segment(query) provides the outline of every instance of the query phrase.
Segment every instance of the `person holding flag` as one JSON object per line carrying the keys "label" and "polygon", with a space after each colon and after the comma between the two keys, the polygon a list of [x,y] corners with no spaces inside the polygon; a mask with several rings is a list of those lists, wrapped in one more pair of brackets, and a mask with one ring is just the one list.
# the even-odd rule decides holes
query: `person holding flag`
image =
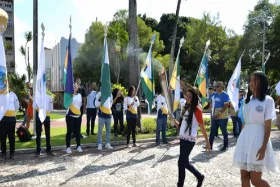
{"label": "person holding flag", "polygon": [[80,145],[80,139],[81,123],[81,119],[80,117],[81,113],[80,109],[82,105],[82,98],[81,94],[78,93],[78,88],[79,88],[78,84],[74,84],[73,71],[71,52],[71,16],[70,18],[70,34],[68,44],[68,48],[66,54],[67,54],[67,58],[65,59],[64,70],[64,77],[63,81],[64,85],[64,107],[67,109],[66,116],[67,131],[66,136],[66,152],[67,154],[71,154],[72,152],[70,147],[71,139],[72,134],[75,133],[77,146],[77,151],[79,152],[83,152],[83,151]]}
{"label": "person holding flag", "polygon": [[45,29],[43,24],[43,22],[41,26],[43,31],[42,35],[43,35],[41,46],[41,51],[40,60],[38,66],[37,74],[36,87],[36,91],[33,104],[33,107],[37,109],[36,112],[36,139],[37,149],[35,155],[36,156],[40,156],[41,154],[41,140],[42,126],[44,123],[46,138],[46,148],[47,146],[46,153],[49,155],[53,156],[55,155],[51,152],[50,135],[50,113],[53,109],[53,104],[52,97],[46,93],[46,79],[45,64],[44,43],[44,31]]}
{"label": "person holding flag", "polygon": [[130,134],[132,134],[133,143],[133,147],[136,147],[136,128],[138,116],[137,111],[137,107],[139,107],[140,103],[138,98],[136,95],[135,87],[134,86],[130,86],[128,91],[128,95],[124,100],[124,109],[126,112],[127,128],[128,126],[127,137],[127,146],[128,148],[131,147],[129,143],[130,141]]}
{"label": "person holding flag", "polygon": [[155,101],[155,102],[157,109],[157,117],[156,138],[156,144],[159,145],[160,145],[160,131],[162,131],[162,140],[164,144],[168,144],[166,137],[167,119],[168,114],[168,110],[166,102],[166,100],[163,93],[162,93],[158,95]]}
{"label": "person holding flag", "polygon": [[5,160],[6,156],[6,140],[8,135],[10,147],[10,158],[13,158],[15,149],[15,136],[16,116],[16,112],[19,108],[19,102],[17,97],[15,93],[9,91],[7,73],[5,54],[5,51],[3,41],[3,33],[6,29],[7,27],[8,15],[4,10],[0,9],[0,133],[1,151],[1,155]]}
{"label": "person holding flag", "polygon": [[111,108],[112,106],[113,98],[111,92],[111,80],[110,76],[109,57],[108,52],[107,35],[108,27],[106,24],[104,27],[104,33],[105,31],[104,38],[104,51],[102,60],[101,77],[101,91],[98,92],[95,99],[95,105],[98,109],[99,107],[98,116],[98,150],[102,150],[102,131],[105,124],[106,130],[106,141],[105,148],[108,149],[113,149],[111,145],[110,144],[110,133],[112,114]]}

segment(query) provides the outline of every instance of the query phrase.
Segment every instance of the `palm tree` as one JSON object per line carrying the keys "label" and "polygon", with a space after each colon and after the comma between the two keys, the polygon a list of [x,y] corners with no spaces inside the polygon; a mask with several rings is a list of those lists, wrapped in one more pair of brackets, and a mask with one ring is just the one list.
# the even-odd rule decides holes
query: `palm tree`
{"label": "palm tree", "polygon": [[19,100],[20,104],[20,111],[22,108],[22,104],[24,100],[25,96],[26,92],[25,94],[25,89],[26,75],[23,75],[21,76],[17,74],[10,74],[8,75],[9,85],[9,89],[16,94]]}
{"label": "palm tree", "polygon": [[[19,50],[24,57],[25,58],[25,62],[26,68],[28,75],[28,79],[29,83],[31,81],[32,69],[29,62],[29,57],[27,61],[27,55],[26,50],[27,52],[27,47],[28,43],[32,40],[32,33],[33,32],[29,31],[27,32],[26,32],[24,36],[26,41],[25,46],[21,46]],[[29,49],[28,51],[28,57],[29,55]]]}

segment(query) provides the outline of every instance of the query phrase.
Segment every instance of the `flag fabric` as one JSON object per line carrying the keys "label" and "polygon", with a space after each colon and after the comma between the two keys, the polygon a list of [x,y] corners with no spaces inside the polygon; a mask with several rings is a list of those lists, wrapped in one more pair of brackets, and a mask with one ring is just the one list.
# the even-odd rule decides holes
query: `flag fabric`
{"label": "flag fabric", "polygon": [[104,51],[102,60],[101,77],[101,106],[100,108],[103,113],[108,114],[112,114],[111,109],[111,84],[110,71],[109,62],[108,47],[107,42],[107,38],[105,35],[104,42]]}
{"label": "flag fabric", "polygon": [[199,90],[201,94],[201,98],[202,108],[206,107],[208,103],[207,95],[208,89],[208,58],[206,53],[204,53],[201,64],[199,70],[198,75],[196,80],[195,85],[197,85]]}
{"label": "flag fabric", "polygon": [[5,51],[3,41],[3,33],[0,32],[0,119],[1,121],[6,112],[8,107],[9,101],[9,92],[7,75],[6,60],[5,55]]}
{"label": "flag fabric", "polygon": [[231,102],[236,112],[238,110],[239,100],[239,93],[240,83],[241,65],[241,58],[243,57],[240,57],[240,58],[235,69],[231,78],[228,84],[227,91],[227,95],[228,93]]}
{"label": "flag fabric", "polygon": [[46,101],[46,79],[45,62],[44,43],[44,39],[42,39],[41,47],[40,60],[38,65],[37,76],[36,85],[35,98],[35,102],[38,108],[39,112],[38,117],[39,115],[39,118],[42,123],[45,121],[46,117],[47,110]]}
{"label": "flag fabric", "polygon": [[65,75],[67,75],[67,71],[68,57],[68,49],[67,47],[66,52],[64,63],[64,71],[63,82],[64,86],[66,84],[66,80],[67,76]]}
{"label": "flag fabric", "polygon": [[146,101],[148,105],[148,114],[150,114],[152,110],[154,97],[154,75],[152,59],[152,44],[151,44],[147,57],[146,62],[140,74],[141,82],[141,87],[143,92],[145,96]]}
{"label": "flag fabric", "polygon": [[180,93],[181,95],[180,90],[180,59],[179,55],[180,51],[179,51],[175,64],[172,74],[171,80],[170,81],[170,85],[171,87],[174,91],[174,98],[173,107],[173,111],[174,113],[177,109],[179,105],[180,101]]}
{"label": "flag fabric", "polygon": [[63,81],[64,83],[64,106],[67,110],[71,104],[73,99],[74,89],[74,85],[73,70],[71,54],[71,33],[69,37],[68,48],[66,54],[65,62],[64,67],[64,74],[65,80]]}

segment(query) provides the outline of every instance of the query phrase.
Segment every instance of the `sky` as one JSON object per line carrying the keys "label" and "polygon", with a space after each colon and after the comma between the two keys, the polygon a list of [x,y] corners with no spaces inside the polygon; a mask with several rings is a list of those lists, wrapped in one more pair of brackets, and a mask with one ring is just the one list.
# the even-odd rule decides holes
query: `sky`
{"label": "sky", "polygon": [[[45,32],[44,47],[53,48],[59,41],[61,37],[69,38],[69,32],[70,14],[72,18],[72,37],[76,38],[78,42],[83,43],[85,32],[96,19],[104,23],[112,20],[114,14],[121,9],[128,9],[128,0],[39,0],[38,9],[38,15],[39,19],[38,23],[39,27],[39,34],[38,39],[39,43],[39,47],[38,51],[40,56],[40,49],[42,37],[41,32],[41,23],[43,22],[45,26]],[[257,4],[258,0],[182,0],[180,12],[180,16],[188,16],[201,19],[204,12],[209,12],[212,16],[216,16],[219,13],[221,24],[226,27],[233,30],[238,34],[243,34],[243,26],[246,20],[248,14],[254,7]],[[21,75],[26,73],[25,68],[24,58],[19,51],[20,46],[25,44],[24,33],[33,30],[33,0],[14,0],[15,4],[15,15],[14,19],[15,23],[15,38],[16,72]],[[147,16],[154,18],[159,21],[162,14],[165,13],[176,13],[177,0],[137,0],[137,14],[142,14],[146,13]],[[29,48],[32,53],[33,47],[33,43],[28,44]],[[31,52],[30,61],[32,63],[33,58]]]}

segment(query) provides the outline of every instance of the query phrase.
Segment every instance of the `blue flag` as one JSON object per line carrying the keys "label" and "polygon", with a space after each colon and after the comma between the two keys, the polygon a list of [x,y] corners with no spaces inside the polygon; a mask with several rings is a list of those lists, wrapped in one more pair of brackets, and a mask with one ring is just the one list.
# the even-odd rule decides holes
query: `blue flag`
{"label": "blue flag", "polygon": [[65,76],[64,85],[64,106],[67,110],[71,104],[73,99],[74,89],[74,85],[73,70],[71,54],[71,33],[69,37],[68,49],[66,53],[66,56],[67,60],[65,60],[64,69],[64,78]]}

